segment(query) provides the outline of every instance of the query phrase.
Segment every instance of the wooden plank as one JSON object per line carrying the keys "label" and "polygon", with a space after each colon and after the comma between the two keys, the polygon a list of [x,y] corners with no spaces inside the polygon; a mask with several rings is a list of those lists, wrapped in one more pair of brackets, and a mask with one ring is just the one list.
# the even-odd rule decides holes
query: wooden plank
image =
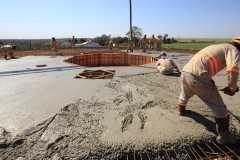
{"label": "wooden plank", "polygon": [[87,66],[91,66],[91,55],[87,55]]}
{"label": "wooden plank", "polygon": [[77,74],[75,78],[81,78],[86,79],[86,77],[82,76],[78,74]]}
{"label": "wooden plank", "polygon": [[113,59],[113,54],[109,54],[109,59],[108,59],[110,67],[111,66],[113,65],[114,57]]}
{"label": "wooden plank", "polygon": [[45,64],[41,64],[43,65],[36,65],[36,67],[44,67],[48,65]]}

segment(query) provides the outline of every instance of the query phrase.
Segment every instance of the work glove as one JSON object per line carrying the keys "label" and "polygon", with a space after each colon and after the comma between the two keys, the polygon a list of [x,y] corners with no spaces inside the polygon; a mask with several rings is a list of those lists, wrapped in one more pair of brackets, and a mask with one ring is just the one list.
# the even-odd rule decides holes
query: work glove
{"label": "work glove", "polygon": [[[224,91],[224,94],[228,94],[230,96],[236,95],[234,94],[236,93],[231,91],[227,88],[229,87],[226,87],[221,90]],[[238,88],[238,90],[239,90],[239,89]],[[236,89],[236,91],[237,91],[237,90]]]}

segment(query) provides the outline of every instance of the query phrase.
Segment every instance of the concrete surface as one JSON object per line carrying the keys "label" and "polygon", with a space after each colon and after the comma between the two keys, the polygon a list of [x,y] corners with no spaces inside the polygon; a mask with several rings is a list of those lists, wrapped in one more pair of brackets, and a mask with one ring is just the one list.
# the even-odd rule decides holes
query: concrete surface
{"label": "concrete surface", "polygon": [[[188,159],[182,152],[184,148],[202,142],[210,141],[217,136],[214,120],[211,111],[197,96],[193,96],[190,100],[187,106],[187,112],[185,116],[179,116],[177,110],[177,103],[180,92],[180,84],[179,80],[180,74],[177,73],[170,76],[161,75],[155,68],[155,63],[148,64],[141,66],[111,67],[98,67],[90,68],[64,63],[64,57],[59,56],[54,58],[46,57],[29,56],[7,61],[0,59],[0,78],[1,82],[0,95],[1,99],[0,104],[0,158],[7,159],[63,159],[115,159],[133,151],[136,153],[156,153],[162,150],[171,150],[175,149],[180,155],[180,159]],[[111,79],[102,80],[78,79],[74,79],[75,75],[86,69],[104,69],[116,70],[116,75]],[[229,110],[236,116],[240,115],[239,100],[239,93],[232,97],[220,93]],[[192,55],[187,54],[167,53],[181,69],[188,62]],[[216,85],[223,87],[227,85],[227,81],[225,75],[225,69],[217,74],[214,78]],[[230,127],[231,131],[239,135],[240,127],[238,119],[232,115],[230,122]],[[149,55],[156,57],[161,53],[159,52],[153,52]],[[46,67],[37,68],[36,65],[46,64]]]}
{"label": "concrete surface", "polygon": [[[87,69],[117,70],[115,76],[119,76],[144,73],[154,72],[157,70],[143,67],[139,71],[139,67],[134,66],[128,67],[96,67],[92,68],[88,67],[73,65],[62,61],[68,57],[56,56],[58,57],[47,56],[27,56],[25,57],[20,57],[16,59],[8,60],[0,59],[0,78],[1,82],[0,91],[0,97],[2,97],[0,103],[0,125],[10,132],[14,135],[21,133],[24,130],[39,123],[55,114],[57,112],[63,107],[80,99],[93,95],[96,89],[101,85],[108,83],[111,80],[102,80],[74,79],[75,75]],[[36,67],[36,65],[42,65],[44,64],[48,65],[45,67]],[[155,54],[151,56],[157,56],[160,54]],[[155,66],[150,64],[150,67]]]}

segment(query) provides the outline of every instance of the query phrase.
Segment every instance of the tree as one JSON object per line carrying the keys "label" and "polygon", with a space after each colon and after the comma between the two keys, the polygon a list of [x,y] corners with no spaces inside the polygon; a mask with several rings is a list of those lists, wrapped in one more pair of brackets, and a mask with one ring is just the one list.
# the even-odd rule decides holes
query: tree
{"label": "tree", "polygon": [[82,43],[86,42],[86,39],[82,38],[80,38],[79,41],[79,43]]}
{"label": "tree", "polygon": [[177,43],[178,42],[175,38],[174,40],[174,36],[171,40],[172,43]]}
{"label": "tree", "polygon": [[100,43],[99,44],[99,45],[104,46],[106,46],[108,44],[109,40],[110,37],[104,34],[100,37],[98,37],[94,38],[94,42]]}
{"label": "tree", "polygon": [[[132,29],[133,40],[135,44],[136,47],[138,42],[138,41],[141,37],[143,32],[142,29],[136,26],[133,26]],[[130,29],[126,34],[129,39],[130,37]]]}
{"label": "tree", "polygon": [[163,41],[165,43],[167,43],[168,34],[164,34]]}
{"label": "tree", "polygon": [[127,37],[123,37],[117,36],[119,37],[114,37],[113,36],[112,41],[117,44],[126,43],[128,42]]}

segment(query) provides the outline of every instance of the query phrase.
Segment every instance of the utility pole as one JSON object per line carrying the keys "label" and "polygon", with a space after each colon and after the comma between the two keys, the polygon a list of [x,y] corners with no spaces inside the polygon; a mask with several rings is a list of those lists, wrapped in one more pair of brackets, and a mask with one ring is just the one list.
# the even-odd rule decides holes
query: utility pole
{"label": "utility pole", "polygon": [[132,39],[132,11],[131,0],[129,0],[130,4],[130,52],[133,52],[133,48]]}
{"label": "utility pole", "polygon": [[178,36],[177,48],[178,48],[179,38],[181,36]]}

